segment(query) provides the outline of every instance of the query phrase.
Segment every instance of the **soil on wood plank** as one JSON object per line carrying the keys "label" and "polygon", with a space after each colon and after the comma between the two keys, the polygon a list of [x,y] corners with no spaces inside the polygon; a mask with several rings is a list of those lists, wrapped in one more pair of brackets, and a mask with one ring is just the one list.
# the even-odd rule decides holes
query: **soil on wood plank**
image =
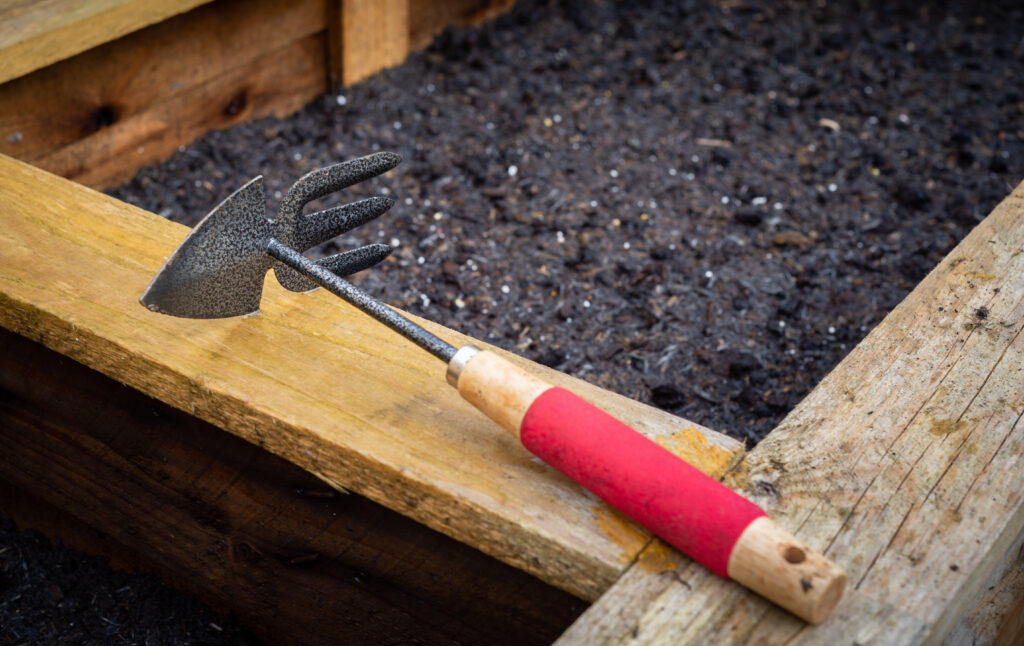
{"label": "soil on wood plank", "polygon": [[[290,119],[266,120],[210,134],[113,193],[122,199],[190,224],[249,179],[265,173],[272,209],[294,179],[313,168],[380,150],[399,151],[406,161],[390,175],[347,192],[343,201],[385,190],[399,201],[389,214],[319,250],[322,255],[377,240],[398,244],[392,259],[355,280],[383,300],[616,391],[646,401],[752,443],[763,437],[1024,175],[1024,12],[1017,3],[785,3],[754,1],[653,3],[519,1],[512,13],[481,29],[448,30],[430,49],[365,82],[324,96]],[[48,601],[12,603],[22,583],[5,573],[0,625],[16,611],[44,619]],[[167,627],[164,643],[197,643]],[[193,607],[170,601],[169,617]],[[4,548],[18,536],[3,526]],[[104,585],[90,571],[89,586]]]}

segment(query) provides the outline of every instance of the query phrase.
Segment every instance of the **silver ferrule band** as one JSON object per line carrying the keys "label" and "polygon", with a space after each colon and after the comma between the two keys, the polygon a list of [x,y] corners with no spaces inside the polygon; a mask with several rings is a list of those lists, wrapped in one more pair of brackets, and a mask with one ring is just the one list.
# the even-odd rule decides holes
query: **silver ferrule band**
{"label": "silver ferrule band", "polygon": [[458,349],[448,364],[446,374],[446,381],[453,387],[457,388],[459,378],[465,367],[472,358],[482,350],[472,345],[467,345]]}

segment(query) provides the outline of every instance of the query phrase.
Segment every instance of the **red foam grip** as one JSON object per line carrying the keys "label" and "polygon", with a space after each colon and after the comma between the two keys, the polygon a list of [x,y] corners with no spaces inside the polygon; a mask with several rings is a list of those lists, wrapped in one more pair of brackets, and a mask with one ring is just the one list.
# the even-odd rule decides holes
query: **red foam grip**
{"label": "red foam grip", "polygon": [[766,513],[759,507],[606,413],[564,389],[552,387],[537,398],[528,410],[521,425],[521,440],[527,449],[669,543],[723,577],[728,577],[727,566],[732,549],[745,527]]}

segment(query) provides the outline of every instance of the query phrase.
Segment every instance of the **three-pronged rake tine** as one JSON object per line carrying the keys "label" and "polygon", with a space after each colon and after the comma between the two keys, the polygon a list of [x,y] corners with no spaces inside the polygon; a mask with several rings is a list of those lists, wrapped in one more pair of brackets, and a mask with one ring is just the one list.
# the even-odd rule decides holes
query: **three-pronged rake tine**
{"label": "three-pronged rake tine", "polygon": [[312,248],[330,240],[339,235],[362,225],[378,217],[389,210],[395,202],[391,197],[377,196],[300,217],[296,223],[294,248],[304,250]]}
{"label": "three-pronged rake tine", "polygon": [[372,244],[321,259],[316,262],[340,277],[345,277],[371,267],[382,261],[389,256],[393,248],[385,244]]}
{"label": "three-pronged rake tine", "polygon": [[[274,222],[275,236],[278,240],[301,253],[371,220],[386,212],[394,203],[391,198],[379,196],[307,215],[302,214],[303,207],[309,202],[384,173],[395,167],[402,160],[398,154],[382,152],[315,170],[300,178],[290,189],[280,205]],[[317,287],[314,283],[283,264],[276,263],[275,274],[282,285],[293,291],[308,291]],[[349,274],[366,268],[374,263],[350,271],[346,263],[354,258],[346,258],[345,253],[321,261],[325,266],[342,270]],[[359,258],[360,262],[373,258],[382,259],[387,256],[378,248]]]}

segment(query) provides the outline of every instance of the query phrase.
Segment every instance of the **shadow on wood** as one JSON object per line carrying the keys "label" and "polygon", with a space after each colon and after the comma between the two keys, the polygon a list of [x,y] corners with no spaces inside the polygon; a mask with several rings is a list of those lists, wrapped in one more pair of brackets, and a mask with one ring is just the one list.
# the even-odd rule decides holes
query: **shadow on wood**
{"label": "shadow on wood", "polygon": [[[0,443],[0,512],[79,548],[111,558],[117,567],[150,571],[221,610],[232,610],[256,635],[270,643],[476,643],[503,644],[550,643],[584,609],[585,603],[536,579],[362,497],[340,494],[303,470],[251,444],[133,390],[18,335],[0,329]],[[43,512],[24,491],[44,498]]]}

